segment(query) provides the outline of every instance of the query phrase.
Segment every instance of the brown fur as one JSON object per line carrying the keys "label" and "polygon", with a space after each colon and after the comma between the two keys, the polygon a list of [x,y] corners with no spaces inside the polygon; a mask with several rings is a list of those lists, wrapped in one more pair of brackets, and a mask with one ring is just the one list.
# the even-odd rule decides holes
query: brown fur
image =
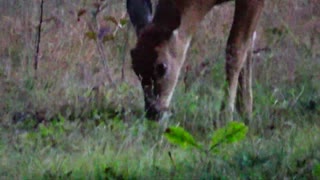
{"label": "brown fur", "polygon": [[[170,101],[180,73],[181,68],[184,62],[187,50],[193,34],[203,18],[214,6],[230,0],[159,0],[159,3],[153,21],[142,30],[138,37],[138,41],[136,47],[131,51],[133,68],[137,75],[140,77],[145,96],[147,116],[152,119],[160,118],[159,114],[168,108]],[[226,99],[222,110],[224,117],[231,121],[236,98],[238,96],[237,107],[244,116],[250,117],[252,110],[251,70],[251,50],[253,42],[252,37],[264,4],[264,0],[236,0],[234,18],[227,45],[226,54],[226,69],[228,86],[226,88]]]}

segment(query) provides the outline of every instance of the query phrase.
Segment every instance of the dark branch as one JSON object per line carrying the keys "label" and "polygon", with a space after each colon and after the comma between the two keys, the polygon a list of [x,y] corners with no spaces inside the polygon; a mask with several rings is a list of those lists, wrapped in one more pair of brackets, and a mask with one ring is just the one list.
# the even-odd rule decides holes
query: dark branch
{"label": "dark branch", "polygon": [[41,0],[40,8],[40,12],[39,23],[37,32],[36,43],[36,50],[34,58],[34,70],[37,71],[38,67],[39,50],[40,50],[41,34],[42,25],[43,19],[43,10],[44,0]]}

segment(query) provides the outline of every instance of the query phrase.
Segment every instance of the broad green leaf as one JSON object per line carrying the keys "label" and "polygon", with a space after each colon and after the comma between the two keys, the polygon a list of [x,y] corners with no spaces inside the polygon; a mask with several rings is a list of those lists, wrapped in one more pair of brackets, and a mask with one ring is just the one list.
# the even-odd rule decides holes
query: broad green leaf
{"label": "broad green leaf", "polygon": [[164,135],[169,142],[175,145],[177,145],[183,148],[192,147],[196,147],[200,149],[201,149],[200,145],[198,144],[197,144],[192,135],[187,132],[187,131],[180,127],[170,127],[168,128],[167,128],[164,134]]}
{"label": "broad green leaf", "polygon": [[214,132],[211,142],[210,146],[210,150],[212,150],[218,146],[219,146],[223,144],[230,144],[236,142],[238,142],[244,139],[247,133],[248,129],[248,127],[243,124],[245,123],[235,122],[230,122],[224,127]]}

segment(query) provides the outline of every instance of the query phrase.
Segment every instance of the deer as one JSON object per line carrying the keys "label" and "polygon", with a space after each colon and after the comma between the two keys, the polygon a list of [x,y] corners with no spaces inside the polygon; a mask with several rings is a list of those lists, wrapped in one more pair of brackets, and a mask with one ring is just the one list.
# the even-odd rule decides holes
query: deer
{"label": "deer", "polygon": [[[159,121],[168,110],[173,93],[178,81],[181,70],[185,61],[187,52],[191,41],[194,34],[207,13],[214,7],[232,0],[159,0],[153,16],[152,4],[150,0],[127,0],[127,10],[130,20],[134,27],[137,39],[135,47],[130,51],[133,71],[139,79],[143,90],[145,106],[145,115],[147,119]],[[225,66],[226,80],[224,100],[221,106],[221,116],[228,121],[232,120],[234,112],[238,111],[241,116],[248,120],[252,118],[253,104],[252,81],[252,54],[257,25],[263,10],[264,4],[264,0],[235,0],[235,8],[233,21],[227,42],[225,53],[226,62]]]}

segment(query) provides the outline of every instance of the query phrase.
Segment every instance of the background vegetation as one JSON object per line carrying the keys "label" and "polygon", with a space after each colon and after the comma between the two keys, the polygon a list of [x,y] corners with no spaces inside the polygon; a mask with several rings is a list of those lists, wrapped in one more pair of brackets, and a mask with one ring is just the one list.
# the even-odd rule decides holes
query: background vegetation
{"label": "background vegetation", "polygon": [[[88,179],[151,179],[210,179],[214,178],[233,179],[281,179],[285,178],[302,179],[320,178],[320,22],[320,3],[316,0],[268,0],[259,25],[258,36],[254,58],[254,117],[248,126],[248,135],[243,141],[219,147],[217,152],[208,154],[191,148],[183,149],[171,144],[163,137],[166,127],[179,125],[191,133],[202,144],[209,144],[212,133],[218,131],[212,127],[218,113],[222,96],[222,86],[224,82],[224,50],[234,7],[232,2],[213,9],[202,23],[194,38],[188,54],[188,58],[173,99],[171,108],[174,113],[169,119],[159,124],[146,121],[143,117],[143,104],[142,93],[138,81],[130,67],[129,49],[134,45],[135,39],[133,31],[122,19],[127,19],[124,1],[108,0],[107,5],[96,18],[92,20],[92,14],[96,9],[98,1],[88,0],[56,0],[44,1],[44,10],[37,76],[35,80],[33,65],[37,28],[39,22],[40,0],[0,0],[0,7],[0,108],[0,179]],[[104,31],[108,40],[102,45],[104,54],[99,51],[100,45],[92,39],[92,30]],[[107,78],[107,72],[112,74],[113,84]],[[111,17],[124,25],[116,26]],[[78,16],[81,10],[87,10],[85,14]]]}

